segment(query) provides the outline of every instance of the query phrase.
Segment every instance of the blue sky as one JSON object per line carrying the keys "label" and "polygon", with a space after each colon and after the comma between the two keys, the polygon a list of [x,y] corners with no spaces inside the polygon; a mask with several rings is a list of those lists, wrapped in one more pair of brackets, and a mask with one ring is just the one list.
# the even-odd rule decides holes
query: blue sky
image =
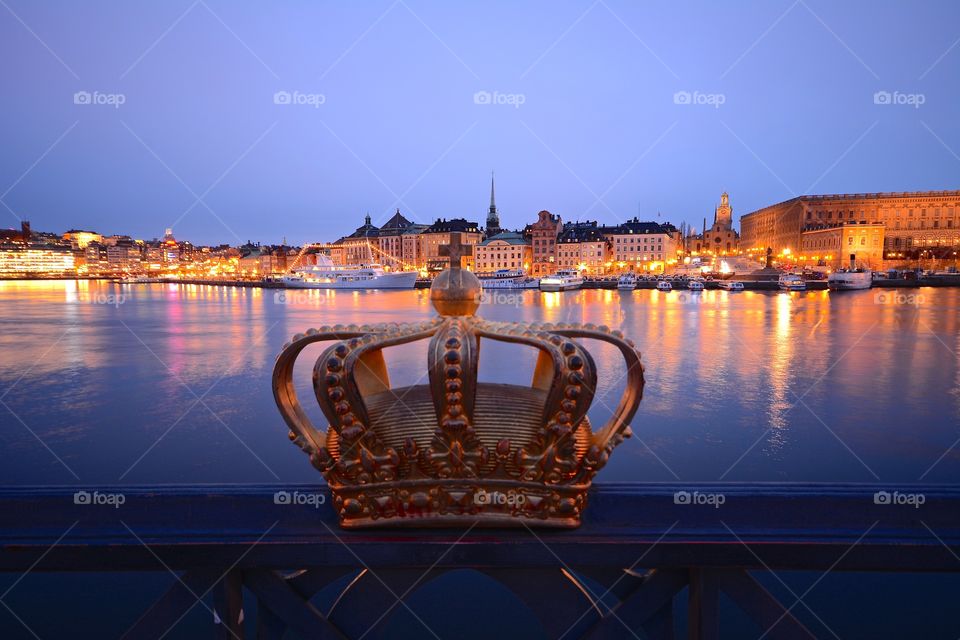
{"label": "blue sky", "polygon": [[172,225],[177,236],[201,243],[329,241],[359,226],[366,211],[381,224],[397,208],[415,222],[460,216],[482,221],[487,207],[490,170],[496,170],[498,203],[505,227],[520,227],[545,208],[570,219],[614,221],[635,217],[701,224],[712,212],[722,190],[729,190],[736,215],[800,194],[960,188],[960,2],[827,2],[820,0],[753,2],[423,2],[230,2],[220,0],[149,2],[5,1],[0,8],[0,73],[2,78],[0,180],[2,227],[28,218],[36,229],[61,231],[74,226],[150,239]]}

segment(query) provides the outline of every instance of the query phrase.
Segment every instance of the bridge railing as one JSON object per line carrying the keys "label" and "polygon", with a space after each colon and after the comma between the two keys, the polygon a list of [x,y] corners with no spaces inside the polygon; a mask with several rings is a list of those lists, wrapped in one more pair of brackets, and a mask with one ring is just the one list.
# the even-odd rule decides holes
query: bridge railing
{"label": "bridge railing", "polygon": [[[602,484],[595,486],[582,526],[577,530],[483,529],[466,520],[460,529],[397,529],[346,531],[339,528],[323,485],[8,488],[0,490],[0,572],[48,572],[169,571],[171,586],[126,633],[127,638],[161,638],[196,606],[210,609],[211,636],[238,639],[252,634],[258,638],[281,638],[289,628],[303,638],[375,637],[419,587],[445,573],[467,568],[497,580],[535,614],[548,638],[674,638],[674,609],[681,593],[686,592],[690,638],[720,638],[719,596],[722,592],[773,638],[813,638],[788,604],[780,603],[756,578],[757,573],[785,570],[917,572],[957,572],[960,568],[960,487],[718,483],[714,484]],[[322,610],[310,600],[333,584],[340,590],[332,605]],[[256,611],[242,612],[244,589],[256,600]]]}

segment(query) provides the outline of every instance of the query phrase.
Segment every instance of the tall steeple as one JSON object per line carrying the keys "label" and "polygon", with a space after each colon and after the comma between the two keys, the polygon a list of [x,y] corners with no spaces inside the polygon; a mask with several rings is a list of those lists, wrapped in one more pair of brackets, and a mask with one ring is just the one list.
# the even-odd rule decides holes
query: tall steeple
{"label": "tall steeple", "polygon": [[732,217],[733,211],[731,206],[729,203],[729,197],[728,193],[724,191],[721,195],[720,205],[715,210],[715,217],[714,226],[728,231],[732,225]]}
{"label": "tall steeple", "polygon": [[491,171],[491,181],[490,204],[487,216],[486,227],[486,234],[488,238],[501,233],[499,217],[495,202],[495,194],[494,173]]}

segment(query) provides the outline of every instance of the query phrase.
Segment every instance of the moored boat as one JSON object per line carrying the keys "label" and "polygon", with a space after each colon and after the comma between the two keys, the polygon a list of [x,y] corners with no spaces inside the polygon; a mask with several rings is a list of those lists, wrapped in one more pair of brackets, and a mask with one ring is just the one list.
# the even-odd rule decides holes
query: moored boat
{"label": "moored boat", "polygon": [[669,281],[665,280],[659,280],[656,285],[656,289],[659,291],[672,291],[672,285]]}
{"label": "moored boat", "polygon": [[860,270],[852,271],[841,270],[829,274],[827,278],[827,285],[830,290],[859,290],[872,288],[872,272]]}
{"label": "moored boat", "polygon": [[703,291],[705,287],[703,279],[698,278],[693,278],[687,281],[687,286],[688,290],[695,291]]}
{"label": "moored boat", "polygon": [[539,280],[525,275],[523,271],[503,269],[491,274],[478,274],[478,278],[483,288],[490,289],[535,289],[539,287]]}
{"label": "moored boat", "polygon": [[299,268],[281,277],[280,282],[285,286],[290,288],[335,289],[361,290],[366,289],[412,289],[418,277],[417,271],[395,272],[387,272],[379,264],[335,266],[327,256],[319,256],[317,265]]}
{"label": "moored boat", "polygon": [[636,288],[637,282],[636,274],[630,272],[622,275],[618,278],[617,285],[617,289],[624,290],[632,290]]}
{"label": "moored boat", "polygon": [[778,283],[780,289],[787,291],[806,291],[806,282],[800,275],[788,273],[780,276]]}
{"label": "moored boat", "polygon": [[559,270],[555,274],[544,277],[540,279],[539,284],[541,290],[547,292],[554,292],[578,289],[583,285],[584,279],[577,270]]}
{"label": "moored boat", "polygon": [[729,291],[740,291],[744,290],[744,286],[743,282],[739,281],[731,280],[722,280],[718,282],[718,288]]}

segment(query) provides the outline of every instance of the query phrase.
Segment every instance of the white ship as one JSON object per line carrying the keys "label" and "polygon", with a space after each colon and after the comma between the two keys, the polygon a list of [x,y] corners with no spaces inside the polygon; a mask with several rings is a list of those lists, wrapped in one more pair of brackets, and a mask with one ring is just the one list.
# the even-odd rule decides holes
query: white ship
{"label": "white ship", "polygon": [[688,280],[687,285],[688,290],[693,291],[703,291],[705,287],[703,279],[698,278],[695,278]]}
{"label": "white ship", "polygon": [[552,292],[579,289],[585,281],[578,271],[574,270],[558,270],[556,274],[544,277],[540,281],[540,290],[547,292]]}
{"label": "white ship", "polygon": [[806,283],[800,275],[794,274],[782,274],[780,277],[778,282],[780,289],[788,291],[806,291]]}
{"label": "white ship", "polygon": [[871,288],[872,284],[872,273],[868,271],[838,271],[829,274],[827,280],[829,290],[858,290]]}
{"label": "white ship", "polygon": [[300,267],[279,279],[287,288],[334,289],[412,289],[418,277],[417,271],[395,272],[386,272],[380,264],[335,266],[327,256],[317,255],[318,265]]}
{"label": "white ship", "polygon": [[731,291],[740,291],[744,290],[744,286],[743,282],[739,281],[729,280],[722,280],[718,282],[719,288],[724,290]]}
{"label": "white ship", "polygon": [[624,290],[632,290],[636,288],[637,278],[635,274],[631,272],[629,272],[619,276],[617,284],[617,289]]}
{"label": "white ship", "polygon": [[855,254],[851,254],[850,259],[850,265],[849,269],[842,269],[829,274],[827,280],[829,290],[859,290],[871,288],[873,277],[872,272],[868,270],[857,268],[855,262]]}
{"label": "white ship", "polygon": [[535,289],[539,287],[539,279],[525,276],[524,271],[503,269],[499,270],[492,274],[478,274],[478,278],[483,288],[488,289]]}
{"label": "white ship", "polygon": [[672,291],[672,285],[670,281],[664,280],[658,280],[655,288],[659,291],[663,291],[665,292]]}

